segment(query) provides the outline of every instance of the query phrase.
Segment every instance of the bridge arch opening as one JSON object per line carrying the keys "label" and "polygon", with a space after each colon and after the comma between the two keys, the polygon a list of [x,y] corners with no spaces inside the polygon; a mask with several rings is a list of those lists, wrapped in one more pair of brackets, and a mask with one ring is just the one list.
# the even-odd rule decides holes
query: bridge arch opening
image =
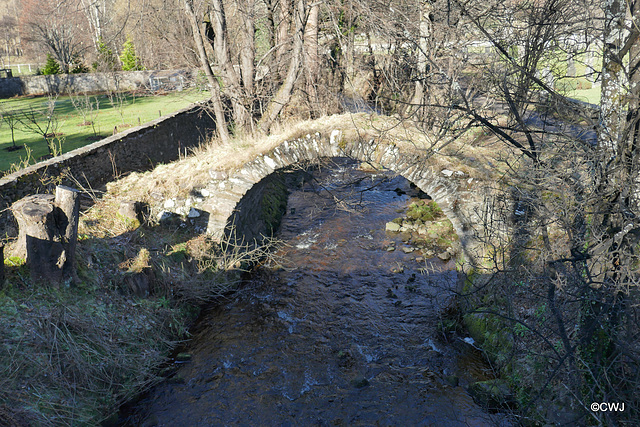
{"label": "bridge arch opening", "polygon": [[[478,265],[477,254],[482,252],[482,244],[478,238],[477,225],[481,223],[483,193],[479,187],[479,182],[460,171],[442,170],[437,163],[414,152],[406,152],[391,144],[383,145],[361,140],[343,141],[339,132],[335,131],[328,137],[323,137],[319,134],[289,141],[285,141],[268,152],[257,157],[230,175],[225,182],[225,201],[227,208],[212,215],[213,220],[209,222],[208,233],[219,239],[229,234],[229,226],[239,228],[243,215],[247,215],[254,221],[244,221],[256,230],[262,222],[257,212],[256,198],[261,194],[262,188],[274,184],[268,182],[274,177],[300,165],[319,163],[323,159],[345,157],[380,170],[389,171],[403,177],[432,198],[452,224],[460,243],[464,270]],[[251,241],[260,235],[254,231],[248,232],[238,230],[237,236],[243,236],[245,241]]]}
{"label": "bridge arch opening", "polygon": [[[368,161],[360,161],[351,157],[327,156],[302,161],[274,170],[250,187],[238,202],[225,224],[225,238],[239,244],[259,244],[276,233],[280,225],[281,216],[300,214],[300,210],[309,208],[309,216],[313,216],[313,210],[350,210],[355,214],[367,217],[370,207],[365,204],[374,202],[387,203],[393,198],[397,215],[377,225],[390,237],[390,242],[403,240],[405,244],[397,249],[413,253],[418,261],[427,260],[441,261],[448,264],[450,269],[455,268],[455,259],[463,257],[458,231],[439,203],[448,203],[446,198],[436,199],[403,175]],[[286,207],[290,191],[321,193],[328,202],[322,206],[300,206]],[[360,193],[359,202],[347,201],[340,196],[348,186],[351,192]],[[334,174],[334,179],[329,178],[330,185],[320,183],[314,175],[323,172],[327,181],[326,173]],[[363,192],[386,191],[388,195],[364,197]],[[423,185],[442,197],[444,193],[441,188],[428,185]],[[388,251],[396,250],[396,246],[387,246]]]}

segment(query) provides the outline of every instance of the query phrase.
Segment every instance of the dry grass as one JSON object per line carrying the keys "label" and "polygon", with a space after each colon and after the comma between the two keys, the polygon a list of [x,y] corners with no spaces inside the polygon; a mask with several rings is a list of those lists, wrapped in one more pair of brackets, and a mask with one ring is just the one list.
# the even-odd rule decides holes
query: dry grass
{"label": "dry grass", "polygon": [[446,169],[459,170],[471,177],[482,179],[495,174],[491,159],[497,164],[496,154],[512,156],[502,143],[498,151],[498,140],[475,129],[469,130],[459,138],[451,140],[437,140],[406,121],[391,117],[360,113],[328,116],[318,119],[278,124],[269,136],[243,136],[234,138],[226,145],[214,139],[204,146],[194,150],[187,156],[173,163],[156,167],[153,171],[144,174],[134,173],[109,185],[109,193],[124,195],[132,200],[149,201],[153,199],[152,193],[165,199],[185,196],[192,188],[205,185],[210,179],[209,170],[232,173],[261,154],[268,152],[286,141],[319,133],[325,137],[335,130],[340,130],[345,141],[360,140],[374,144],[398,146],[404,153],[427,157],[437,172]]}
{"label": "dry grass", "polygon": [[0,420],[14,420],[17,424],[50,425],[96,425],[113,415],[118,406],[161,379],[157,374],[176,343],[188,336],[188,328],[198,315],[201,304],[223,298],[239,284],[241,271],[267,255],[267,246],[246,251],[227,242],[220,246],[182,223],[168,225],[140,224],[116,214],[120,198],[107,194],[81,215],[77,253],[78,282],[73,286],[54,289],[32,285],[25,264],[17,259],[7,260],[7,281],[0,291],[0,324],[3,334],[0,348]]}

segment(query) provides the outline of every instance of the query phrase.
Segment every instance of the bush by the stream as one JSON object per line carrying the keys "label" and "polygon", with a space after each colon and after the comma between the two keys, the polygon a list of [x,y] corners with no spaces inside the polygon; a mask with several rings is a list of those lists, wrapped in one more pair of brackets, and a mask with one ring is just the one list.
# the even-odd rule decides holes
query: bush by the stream
{"label": "bush by the stream", "polygon": [[407,210],[406,217],[412,220],[431,221],[441,218],[443,214],[442,210],[438,206],[436,202],[432,200],[421,200],[411,203]]}

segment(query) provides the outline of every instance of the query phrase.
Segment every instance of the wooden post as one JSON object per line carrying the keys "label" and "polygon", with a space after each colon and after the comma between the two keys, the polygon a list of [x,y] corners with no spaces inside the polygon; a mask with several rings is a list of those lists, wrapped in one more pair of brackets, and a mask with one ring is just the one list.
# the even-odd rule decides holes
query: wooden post
{"label": "wooden post", "polygon": [[35,282],[46,283],[57,286],[63,283],[75,280],[75,253],[79,215],[79,194],[76,190],[62,186],[57,186],[55,195],[40,194],[27,197],[13,204],[11,208],[20,228],[18,242],[14,249],[14,255],[25,259],[30,268],[32,278]]}

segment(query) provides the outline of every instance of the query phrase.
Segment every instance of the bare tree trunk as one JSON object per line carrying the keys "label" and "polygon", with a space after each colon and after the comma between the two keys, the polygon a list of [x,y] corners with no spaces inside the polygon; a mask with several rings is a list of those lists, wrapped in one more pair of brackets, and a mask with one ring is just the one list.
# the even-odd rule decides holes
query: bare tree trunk
{"label": "bare tree trunk", "polygon": [[255,69],[255,25],[254,27],[255,0],[246,0],[239,3],[239,8],[243,22],[243,37],[242,46],[240,54],[242,78],[242,82],[247,95],[253,95],[255,91],[254,87]]}
{"label": "bare tree trunk", "polygon": [[601,94],[601,124],[598,137],[600,146],[615,152],[620,138],[619,131],[621,127],[623,117],[624,99],[626,80],[624,65],[620,54],[627,32],[625,28],[625,11],[624,2],[620,0],[606,0],[604,10],[605,16],[604,43]]}
{"label": "bare tree trunk", "polygon": [[95,0],[81,0],[82,6],[87,17],[94,34],[93,37],[93,42],[97,53],[99,48],[98,43],[103,37],[102,12],[100,6],[100,2]]}
{"label": "bare tree trunk", "polygon": [[282,79],[286,78],[285,69],[283,66],[286,55],[290,48],[289,42],[290,36],[289,32],[291,19],[293,14],[293,0],[279,0],[278,20],[276,30],[276,35],[275,39],[276,43],[276,59],[275,59],[277,70],[276,70]]}
{"label": "bare tree trunk", "polygon": [[317,110],[318,103],[317,90],[316,90],[318,81],[319,69],[318,38],[318,29],[319,3],[314,3],[310,7],[304,34],[305,65],[306,75],[306,86],[307,96],[314,107],[314,110]]}
{"label": "bare tree trunk", "polygon": [[276,46],[276,33],[277,27],[276,8],[276,4],[280,2],[276,0],[264,0],[265,5],[267,9],[266,20],[267,18],[269,33],[269,48],[272,49]]}
{"label": "bare tree trunk", "polygon": [[430,19],[432,8],[431,2],[426,1],[423,5],[420,15],[419,35],[417,59],[417,79],[413,97],[409,106],[408,113],[418,110],[425,103],[426,83],[428,71],[428,62],[429,40],[432,35],[432,23]]}
{"label": "bare tree trunk", "polygon": [[357,97],[357,89],[353,85],[356,73],[356,66],[355,62],[356,58],[355,51],[355,26],[356,20],[353,1],[349,1],[347,7],[345,4],[345,10],[348,6],[348,9],[343,12],[347,15],[346,22],[346,37],[344,37],[344,43],[345,43],[343,56],[345,68],[346,82],[350,86],[347,92],[351,94],[352,96]]}
{"label": "bare tree trunk", "polygon": [[[229,36],[227,30],[226,14],[222,0],[212,0],[213,8],[211,12],[211,23],[215,39],[213,43],[217,61],[220,68],[223,73],[223,77],[226,85],[225,92],[230,96],[233,109],[236,128],[241,128],[250,130],[252,126],[250,114],[243,102],[246,97],[243,93],[240,74],[234,68],[230,53]],[[255,55],[254,51],[251,55]]]}
{"label": "bare tree trunk", "polygon": [[210,87],[211,99],[213,106],[217,130],[219,136],[223,143],[229,142],[229,135],[219,90],[219,83],[214,75],[209,62],[204,45],[201,32],[190,0],[184,0],[185,9],[192,28],[193,35],[201,65],[206,75]]}
{"label": "bare tree trunk", "polygon": [[244,125],[247,131],[254,132],[254,121],[252,115],[253,105],[255,98],[255,54],[256,50],[255,41],[255,21],[254,17],[255,11],[255,0],[247,0],[239,2],[239,6],[241,17],[243,21],[242,44],[240,55],[240,60],[243,90],[244,99],[241,100],[242,105],[246,111],[247,117],[244,117]]}
{"label": "bare tree trunk", "polygon": [[283,107],[289,102],[297,79],[301,68],[302,56],[304,37],[303,38],[306,19],[306,6],[304,0],[298,0],[296,9],[294,14],[295,20],[295,25],[294,42],[292,56],[285,80],[267,107],[259,123],[259,128],[263,133],[268,133],[273,123],[277,118]]}
{"label": "bare tree trunk", "polygon": [[620,180],[622,183],[626,183],[622,193],[622,198],[628,209],[637,208],[640,196],[636,190],[640,184],[639,180],[640,162],[639,156],[637,155],[640,136],[640,35],[637,30],[640,22],[640,4],[637,0],[630,3],[630,9],[632,21],[632,27],[636,30],[632,36],[633,40],[632,44],[629,50],[629,83],[628,106],[627,122],[628,136],[622,141],[623,145],[619,148],[620,158],[623,174]]}
{"label": "bare tree trunk", "polygon": [[0,245],[0,288],[2,288],[5,279],[4,264],[4,246],[1,242]]}

